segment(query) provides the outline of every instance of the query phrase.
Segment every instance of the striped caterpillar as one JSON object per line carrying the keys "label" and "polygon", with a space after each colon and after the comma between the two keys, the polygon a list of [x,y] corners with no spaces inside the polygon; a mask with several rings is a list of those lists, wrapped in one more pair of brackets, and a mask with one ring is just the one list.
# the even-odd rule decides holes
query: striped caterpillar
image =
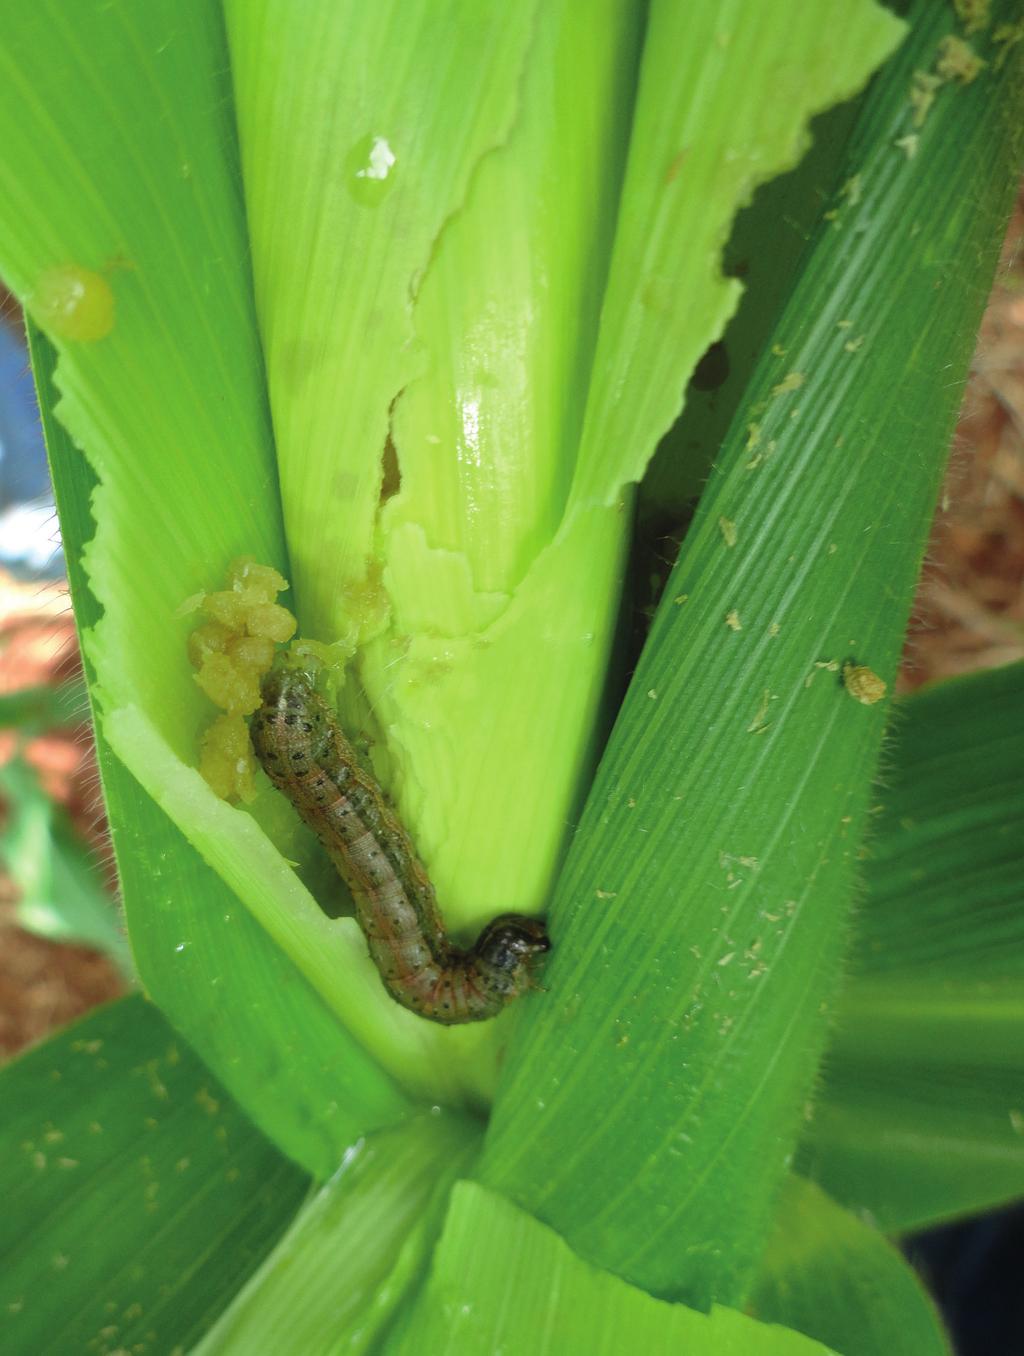
{"label": "striped caterpillar", "polygon": [[288,797],[302,818],[316,833],[354,897],[357,917],[385,986],[396,1001],[427,1019],[449,1025],[493,1017],[531,984],[531,969],[538,956],[550,949],[546,930],[540,920],[506,913],[490,921],[468,951],[451,944],[430,881],[404,829],[386,803],[379,785],[360,767],[352,748],[306,672],[278,667],[262,679],[262,705],[252,718],[251,735],[256,755],[273,784]]}

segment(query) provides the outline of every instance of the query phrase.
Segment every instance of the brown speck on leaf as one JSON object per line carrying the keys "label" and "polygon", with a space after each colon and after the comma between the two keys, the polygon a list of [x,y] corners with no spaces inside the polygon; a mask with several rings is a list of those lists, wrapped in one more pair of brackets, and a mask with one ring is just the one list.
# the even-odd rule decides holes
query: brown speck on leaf
{"label": "brown speck on leaf", "polygon": [[682,149],[675,154],[670,162],[665,178],[666,185],[673,183],[679,176],[681,170],[689,154],[689,147]]}

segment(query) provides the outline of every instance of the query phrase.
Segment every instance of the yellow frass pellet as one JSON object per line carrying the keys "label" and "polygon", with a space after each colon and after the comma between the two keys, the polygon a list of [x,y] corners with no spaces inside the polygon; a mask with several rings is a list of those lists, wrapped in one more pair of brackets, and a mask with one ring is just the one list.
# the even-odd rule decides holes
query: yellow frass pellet
{"label": "yellow frass pellet", "polygon": [[215,705],[232,714],[250,714],[258,708],[261,702],[259,676],[253,670],[240,666],[227,654],[211,653],[206,658],[196,675],[196,682]]}
{"label": "yellow frass pellet", "polygon": [[200,770],[211,788],[222,798],[249,801],[255,796],[254,763],[245,717],[261,706],[261,680],[273,665],[276,644],[290,640],[298,626],[293,614],[274,600],[289,585],[274,567],[258,564],[253,556],[241,556],[232,561],[227,571],[227,588],[193,596],[181,615],[198,609],[208,618],[195,627],[188,639],[188,652],[198,686],[226,715],[218,716],[201,739]]}
{"label": "yellow frass pellet", "polygon": [[208,621],[197,626],[189,636],[188,651],[190,662],[194,668],[200,668],[209,653],[225,653],[230,641],[236,633],[218,621]]}
{"label": "yellow frass pellet", "polygon": [[247,616],[249,607],[242,593],[232,590],[209,592],[204,599],[203,608],[207,615],[237,634],[245,633]]}
{"label": "yellow frass pellet", "polygon": [[256,605],[248,609],[246,617],[246,628],[250,637],[266,637],[277,643],[286,642],[292,638],[297,628],[297,622],[294,616],[284,607],[275,603],[265,603]]}
{"label": "yellow frass pellet", "polygon": [[255,759],[252,751],[247,727],[241,715],[229,714],[217,718],[204,734],[201,742],[200,773],[221,799],[237,799],[249,804],[256,796]]}
{"label": "yellow frass pellet", "polygon": [[252,556],[242,556],[231,562],[228,569],[228,577],[231,587],[237,591],[243,591],[255,601],[266,602],[274,602],[278,594],[288,588],[288,582],[274,567],[258,564]]}
{"label": "yellow frass pellet", "polygon": [[262,677],[272,666],[274,655],[274,641],[266,636],[233,636],[228,643],[227,652],[239,668],[252,672],[258,677]]}

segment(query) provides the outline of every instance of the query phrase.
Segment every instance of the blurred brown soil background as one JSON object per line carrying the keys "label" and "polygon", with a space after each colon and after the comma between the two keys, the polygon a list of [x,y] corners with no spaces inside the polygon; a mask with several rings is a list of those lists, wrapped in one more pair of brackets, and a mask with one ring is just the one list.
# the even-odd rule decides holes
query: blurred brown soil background
{"label": "blurred brown soil background", "polygon": [[[934,524],[898,684],[903,693],[934,679],[1024,659],[1024,257],[1024,196],[1010,224],[997,279],[985,315],[953,447],[949,473]],[[0,864],[0,1058],[13,1053],[125,989],[112,963],[87,948],[52,943],[24,932],[13,919],[16,888]],[[19,583],[0,571],[0,693],[66,681],[79,671],[73,620],[64,589]],[[76,828],[93,850],[97,868],[115,886],[88,723],[82,723],[31,740],[26,751],[52,796],[67,808]],[[11,757],[18,733],[0,730],[0,763]],[[16,307],[0,291],[0,318],[19,324]]]}
{"label": "blurred brown soil background", "polygon": [[944,490],[937,510],[904,656],[899,685],[901,692],[938,678],[1001,665],[1024,658],[1024,193],[1022,189],[1004,243],[999,269],[982,324],[953,444]]}
{"label": "blurred brown soil background", "polygon": [[[14,917],[18,890],[0,858],[0,1059],[34,1042],[98,1004],[118,995],[125,987],[119,972],[104,955],[80,946],[55,943],[20,929]],[[80,669],[74,623],[65,586],[20,583],[0,572],[0,694],[45,685],[59,686],[78,676]],[[0,763],[6,762],[20,745],[22,754],[37,772],[45,792],[68,811],[74,829],[90,847],[97,873],[105,877],[113,896],[116,887],[87,711],[77,723],[24,741],[16,730],[0,730]],[[0,804],[0,816],[12,808]]]}

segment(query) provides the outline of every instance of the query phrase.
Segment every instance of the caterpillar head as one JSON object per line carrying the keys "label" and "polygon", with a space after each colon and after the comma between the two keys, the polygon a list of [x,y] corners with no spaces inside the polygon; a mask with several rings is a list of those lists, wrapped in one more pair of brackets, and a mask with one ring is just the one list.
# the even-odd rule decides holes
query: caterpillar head
{"label": "caterpillar head", "polygon": [[550,941],[544,924],[541,920],[510,913],[500,915],[489,922],[481,933],[473,949],[477,962],[492,984],[511,998],[529,986],[530,972],[540,957],[550,949]]}
{"label": "caterpillar head", "polygon": [[308,704],[315,696],[315,689],[311,675],[303,670],[278,663],[263,678],[261,684],[261,693],[264,705],[273,708],[299,707]]}
{"label": "caterpillar head", "polygon": [[258,758],[273,782],[287,794],[296,774],[306,774],[322,754],[324,745],[330,736],[331,721],[325,704],[316,691],[310,675],[296,668],[281,666],[270,669],[261,682],[262,705],[254,714],[250,727],[252,744]]}

